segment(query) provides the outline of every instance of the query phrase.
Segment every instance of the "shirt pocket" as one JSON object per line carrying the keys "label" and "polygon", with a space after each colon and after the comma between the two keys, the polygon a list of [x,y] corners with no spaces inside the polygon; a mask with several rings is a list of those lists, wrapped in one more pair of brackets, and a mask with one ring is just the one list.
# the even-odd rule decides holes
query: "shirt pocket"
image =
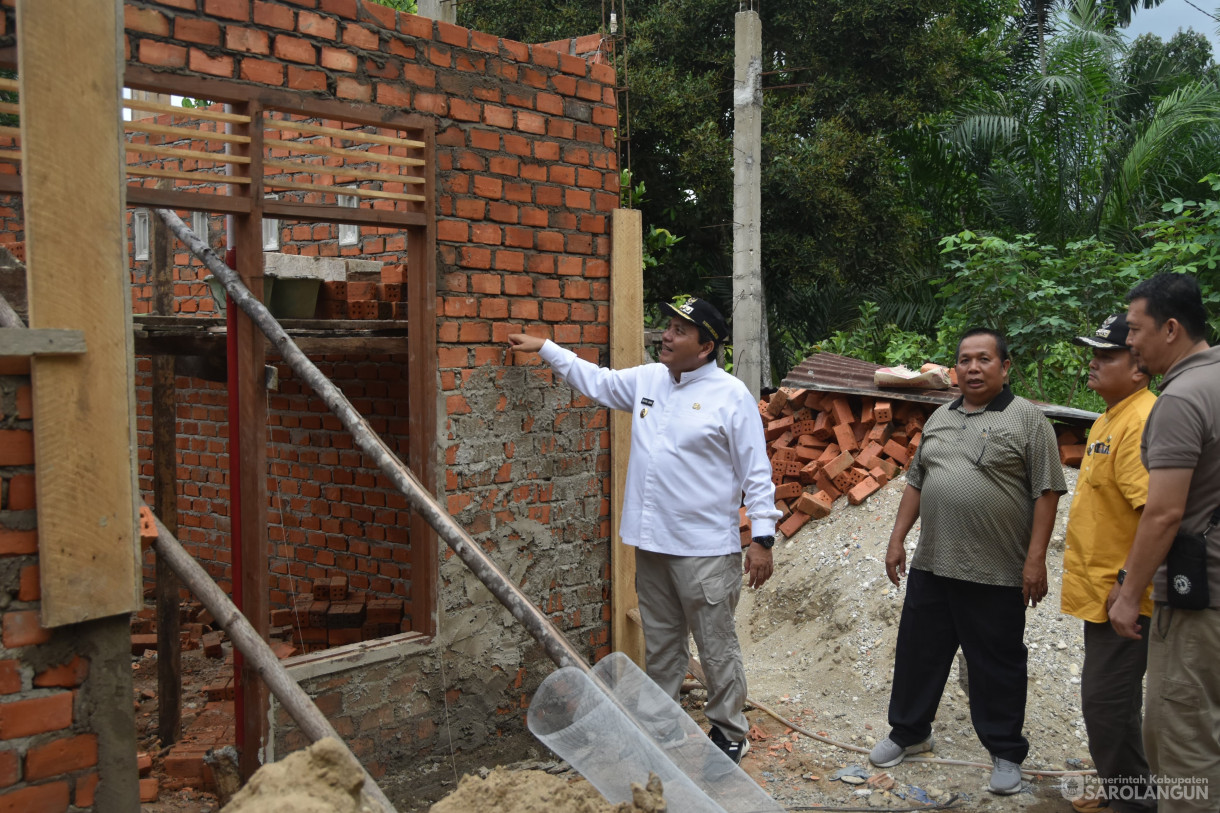
{"label": "shirt pocket", "polygon": [[1105,443],[1089,444],[1083,465],[1088,466],[1087,481],[1090,485],[1097,487],[1104,487],[1112,485],[1115,481],[1114,459],[1107,446],[1107,451],[1099,451],[1096,447]]}
{"label": "shirt pocket", "polygon": [[1012,433],[1005,430],[990,429],[983,432],[979,442],[979,452],[977,460],[979,466],[988,469],[1025,469],[1024,446]]}

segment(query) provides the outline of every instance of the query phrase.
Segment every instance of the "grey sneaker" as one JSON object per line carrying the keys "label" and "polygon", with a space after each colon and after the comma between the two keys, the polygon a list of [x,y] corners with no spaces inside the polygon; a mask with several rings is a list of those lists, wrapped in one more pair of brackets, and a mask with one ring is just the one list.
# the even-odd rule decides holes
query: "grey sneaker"
{"label": "grey sneaker", "polygon": [[988,791],[1000,795],[1011,795],[1020,791],[1022,786],[1021,770],[1019,764],[993,756],[993,764]]}
{"label": "grey sneaker", "polygon": [[913,745],[904,747],[897,744],[888,737],[877,744],[872,750],[869,755],[870,762],[877,767],[886,768],[897,765],[903,761],[906,756],[932,750],[934,742],[933,736],[930,732],[926,739]]}

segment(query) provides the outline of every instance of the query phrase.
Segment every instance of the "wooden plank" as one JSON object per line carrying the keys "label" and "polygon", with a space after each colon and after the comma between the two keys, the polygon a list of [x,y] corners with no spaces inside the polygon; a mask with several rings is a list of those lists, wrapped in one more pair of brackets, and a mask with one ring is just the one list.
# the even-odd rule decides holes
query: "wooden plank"
{"label": "wooden plank", "polygon": [[85,332],[81,330],[65,329],[56,329],[0,328],[0,355],[17,356],[77,355],[86,353]]}
{"label": "wooden plank", "polygon": [[265,200],[263,206],[264,215],[285,219],[312,222],[345,223],[364,225],[389,227],[396,226],[425,226],[430,218],[422,210],[406,211],[344,207],[333,205],[308,204],[282,200]]}
{"label": "wooden plank", "polygon": [[353,162],[373,163],[420,167],[425,166],[425,161],[421,159],[398,156],[364,150],[335,147],[309,141],[288,141],[273,139],[264,139],[265,147],[283,149],[295,154],[328,155],[349,159]]}
{"label": "wooden plank", "polygon": [[[22,141],[26,155],[23,178],[31,327],[82,329],[89,352],[80,356],[33,358],[37,495],[43,626],[54,627],[132,612],[141,606],[135,477],[135,419],[128,268],[123,229],[123,141],[120,118],[122,57],[120,5],[110,2],[19,0],[17,8]],[[81,262],[81,246],[88,246],[89,262]]]}
{"label": "wooden plank", "polygon": [[298,161],[287,161],[264,159],[263,166],[298,172],[309,175],[328,175],[337,178],[352,178],[363,180],[422,185],[426,182],[422,177],[404,174],[367,172],[348,168],[344,166],[338,166],[322,164],[311,164]]}
{"label": "wooden plank", "polygon": [[278,180],[276,176],[264,176],[263,183],[266,188],[305,191],[313,191],[338,195],[347,195],[368,198],[405,201],[422,203],[425,199],[422,195],[385,192],[354,187],[347,187],[328,185],[290,182]]}
{"label": "wooden plank", "polygon": [[124,100],[123,106],[129,109],[147,112],[160,113],[187,119],[198,119],[245,124],[249,123],[249,118],[243,115],[198,108],[193,108],[129,98]]}
{"label": "wooden plank", "polygon": [[221,153],[197,150],[173,148],[150,144],[139,144],[128,141],[126,147],[126,153],[132,154],[182,158],[220,164],[249,164],[249,158]]}
{"label": "wooden plank", "polygon": [[[155,585],[158,693],[158,734],[162,747],[177,742],[181,734],[182,679],[179,598],[182,583],[161,555],[155,559]],[[152,358],[151,404],[152,410],[152,451],[154,512],[169,533],[176,537],[178,532],[177,512],[176,391],[174,359],[171,355]],[[173,255],[173,238],[163,220],[155,215],[150,222],[150,276],[153,312],[165,316],[172,315],[174,302]]]}
{"label": "wooden plank", "polygon": [[[437,344],[435,222],[430,216],[426,227],[413,227],[408,230],[408,267],[411,271],[406,280],[408,323],[408,399],[409,407],[408,466],[429,495],[437,496],[438,480],[434,450],[439,442],[437,406],[439,383]],[[412,511],[409,529],[411,580],[408,609],[411,615],[412,630],[434,637],[438,628],[439,547],[437,534],[420,511]],[[435,156],[435,132],[429,127],[424,134],[427,161]],[[434,183],[426,186],[425,212],[436,212]]]}
{"label": "wooden plank", "polygon": [[[400,147],[411,149],[424,149],[424,142],[396,137],[363,132],[363,131],[329,127],[288,119],[267,117],[264,121],[264,126],[270,129],[286,130],[309,134],[325,135],[350,141]],[[383,124],[377,126],[388,127],[391,126]]]}
{"label": "wooden plank", "polygon": [[189,141],[218,141],[236,144],[249,144],[249,137],[240,135],[214,131],[206,131],[196,128],[162,125],[145,122],[126,122],[122,125],[126,133],[145,133],[165,135]]}
{"label": "wooden plank", "polygon": [[235,176],[212,172],[185,172],[170,170],[164,170],[133,166],[128,166],[125,171],[130,176],[185,180],[200,183],[206,183],[240,185],[250,184],[251,180],[247,177]]}
{"label": "wooden plank", "polygon": [[[612,246],[610,288],[611,295],[610,366],[617,370],[645,363],[644,342],[642,228],[642,216],[638,210],[615,209],[611,214]],[[611,577],[612,645],[615,650],[625,653],[641,668],[645,667],[643,632],[639,625],[631,624],[627,614],[639,606],[635,588],[635,549],[620,542],[619,537],[628,458],[631,444],[631,414],[614,409],[611,414]]]}
{"label": "wooden plank", "polygon": [[[146,206],[179,210],[211,212],[225,214],[240,214],[248,212],[250,208],[250,198],[179,190],[164,190],[136,185],[128,185],[126,197],[128,205],[137,206]],[[0,182],[0,191],[4,190]]]}
{"label": "wooden plank", "polygon": [[[262,640],[268,640],[270,622],[269,599],[269,564],[267,530],[267,399],[263,376],[266,357],[264,335],[244,312],[235,307],[238,357],[235,382],[230,380],[229,387],[236,385],[239,401],[238,416],[230,416],[230,437],[240,438],[239,481],[241,509],[240,524],[242,542],[240,587],[242,611]],[[269,739],[269,693],[253,664],[241,659],[240,670],[241,713],[238,723],[242,730],[240,765],[243,778],[248,780],[260,766]],[[236,269],[249,290],[261,299],[264,256],[262,246],[262,194],[255,183],[250,188],[251,212],[235,217]],[[252,160],[245,168],[254,179],[261,175],[263,154],[262,129],[252,125],[234,125],[234,131],[248,134],[251,142],[234,147],[234,153],[247,155]],[[262,117],[261,105],[250,103],[243,111],[254,123]]]}
{"label": "wooden plank", "polygon": [[[196,98],[234,102],[257,101],[265,107],[281,112],[360,125],[368,125],[400,130],[418,130],[417,138],[427,144],[429,139],[422,134],[432,131],[433,120],[417,114],[405,114],[398,108],[368,103],[320,99],[295,91],[241,83],[223,79],[161,72],[141,65],[128,64],[124,80],[128,87]],[[0,48],[0,67],[4,67],[5,50]]]}

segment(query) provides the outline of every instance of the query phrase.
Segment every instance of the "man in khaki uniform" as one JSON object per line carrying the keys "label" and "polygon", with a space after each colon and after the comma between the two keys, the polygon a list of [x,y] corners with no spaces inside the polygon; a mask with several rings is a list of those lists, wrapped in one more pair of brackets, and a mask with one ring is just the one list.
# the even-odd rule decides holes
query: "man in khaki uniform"
{"label": "man in khaki uniform", "polygon": [[[1087,386],[1101,396],[1108,408],[1092,425],[1069,516],[1062,583],[1061,610],[1084,621],[1085,656],[1081,677],[1081,703],[1090,749],[1100,784],[1086,784],[1084,796],[1071,802],[1076,811],[1087,813],[1108,806],[1119,813],[1149,813],[1157,808],[1154,799],[1147,798],[1149,768],[1142,744],[1143,679],[1147,664],[1147,639],[1134,641],[1118,635],[1109,624],[1106,602],[1133,541],[1147,495],[1148,473],[1140,461],[1140,445],[1145,422],[1157,398],[1148,390],[1149,376],[1140,370],[1126,344],[1128,330],[1125,314],[1110,316],[1092,336],[1075,338],[1075,344],[1093,348]],[[1146,626],[1153,610],[1150,588],[1141,600],[1140,623]]]}
{"label": "man in khaki uniform", "polygon": [[[1220,347],[1208,346],[1210,328],[1198,281],[1188,274],[1164,273],[1140,283],[1128,295],[1128,343],[1139,364],[1150,373],[1163,375],[1158,399],[1148,418],[1140,454],[1149,472],[1148,499],[1123,570],[1126,575],[1108,614],[1115,631],[1128,638],[1149,637],[1144,745],[1157,786],[1159,813],[1215,812],[1220,794],[1220,671],[1215,667],[1220,648],[1220,532],[1214,529],[1220,518]],[[1171,602],[1197,586],[1183,572],[1169,580],[1166,558],[1179,532],[1206,537],[1207,559],[1208,606],[1200,610],[1175,607]],[[1139,601],[1151,581],[1155,606],[1150,622],[1139,621]]]}

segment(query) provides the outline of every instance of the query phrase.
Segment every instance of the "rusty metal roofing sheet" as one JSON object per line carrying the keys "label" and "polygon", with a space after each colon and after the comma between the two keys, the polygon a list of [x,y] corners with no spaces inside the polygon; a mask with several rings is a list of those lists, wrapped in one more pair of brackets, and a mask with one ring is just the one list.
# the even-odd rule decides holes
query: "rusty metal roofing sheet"
{"label": "rusty metal roofing sheet", "polygon": [[[956,399],[962,394],[956,387],[945,390],[933,390],[877,386],[873,384],[875,371],[883,366],[849,357],[826,353],[818,353],[810,356],[794,368],[782,382],[783,386],[849,394],[940,405]],[[1098,417],[1097,413],[1034,401],[1049,418],[1074,424],[1089,425]]]}

